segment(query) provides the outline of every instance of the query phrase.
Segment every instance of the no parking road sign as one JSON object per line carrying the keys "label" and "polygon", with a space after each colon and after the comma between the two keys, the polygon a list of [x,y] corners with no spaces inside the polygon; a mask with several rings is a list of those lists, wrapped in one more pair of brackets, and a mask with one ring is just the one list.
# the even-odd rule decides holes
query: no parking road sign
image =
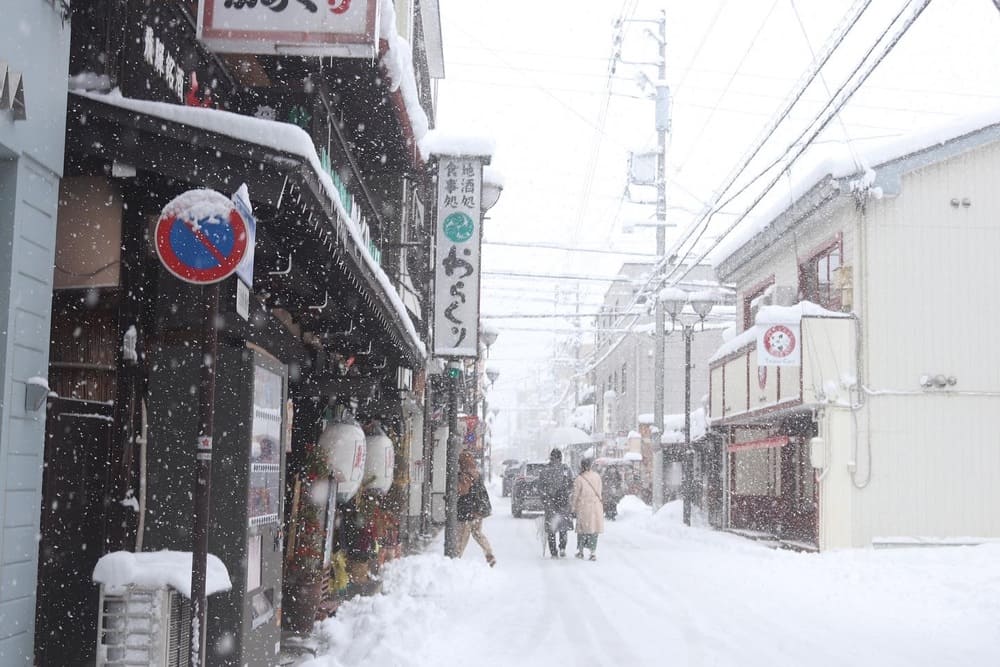
{"label": "no parking road sign", "polygon": [[165,206],[155,228],[155,247],[160,260],[170,273],[184,281],[196,284],[211,284],[223,280],[235,272],[250,247],[248,223],[230,200],[218,192],[203,189],[188,191],[178,196]]}

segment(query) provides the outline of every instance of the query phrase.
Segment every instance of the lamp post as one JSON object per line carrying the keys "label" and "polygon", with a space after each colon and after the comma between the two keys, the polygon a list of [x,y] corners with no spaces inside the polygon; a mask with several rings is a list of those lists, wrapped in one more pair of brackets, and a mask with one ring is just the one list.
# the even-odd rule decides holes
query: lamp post
{"label": "lamp post", "polygon": [[[691,309],[704,328],[704,319],[711,311],[717,300],[716,294],[712,290],[690,293],[677,288],[670,287],[661,291],[658,297],[658,301],[670,317],[674,328],[680,323],[685,347],[684,449],[682,468],[683,520],[685,525],[690,525],[694,490],[693,477],[693,460],[694,452],[691,445],[691,345],[693,337],[695,321],[684,321],[682,315],[685,305],[690,305]],[[663,452],[662,463],[663,494],[665,499],[668,464],[665,452]]]}
{"label": "lamp post", "polygon": [[[484,391],[482,402],[483,444],[483,461],[484,471],[487,481],[491,481],[492,455],[492,436],[487,444],[486,437],[488,428],[488,404],[486,396]],[[490,383],[490,390],[499,376],[499,370],[494,367],[487,367],[484,371]]]}

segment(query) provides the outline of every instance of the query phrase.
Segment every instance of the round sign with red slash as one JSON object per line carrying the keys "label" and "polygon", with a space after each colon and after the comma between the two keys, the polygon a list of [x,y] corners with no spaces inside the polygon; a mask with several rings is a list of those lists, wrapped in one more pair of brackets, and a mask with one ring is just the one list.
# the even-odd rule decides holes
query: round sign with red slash
{"label": "round sign with red slash", "polygon": [[765,349],[770,356],[777,358],[783,358],[789,356],[795,349],[797,343],[795,333],[789,328],[783,325],[778,324],[772,326],[766,330],[763,336],[763,341]]}
{"label": "round sign with red slash", "polygon": [[247,223],[232,202],[220,193],[210,190],[193,190],[181,194],[165,206],[157,223],[154,234],[156,251],[165,268],[178,279],[195,284],[211,284],[225,279],[235,272],[249,247],[249,232]]}

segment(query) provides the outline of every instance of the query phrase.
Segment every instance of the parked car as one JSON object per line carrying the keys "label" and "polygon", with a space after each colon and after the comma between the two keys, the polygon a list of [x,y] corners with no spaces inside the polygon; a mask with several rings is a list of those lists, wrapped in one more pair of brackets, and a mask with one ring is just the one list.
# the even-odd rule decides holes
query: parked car
{"label": "parked car", "polygon": [[515,477],[511,489],[511,513],[516,518],[520,518],[525,511],[539,512],[543,510],[541,494],[537,484],[539,472],[547,463],[524,463]]}
{"label": "parked car", "polygon": [[506,467],[502,474],[502,497],[506,497],[510,495],[512,490],[513,482],[523,467],[524,463],[516,460],[504,461]]}

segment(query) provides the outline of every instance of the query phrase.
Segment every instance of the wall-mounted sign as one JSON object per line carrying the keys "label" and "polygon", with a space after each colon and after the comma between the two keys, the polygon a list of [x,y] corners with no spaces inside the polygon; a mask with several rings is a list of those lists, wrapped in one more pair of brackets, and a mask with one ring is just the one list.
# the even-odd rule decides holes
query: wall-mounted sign
{"label": "wall-mounted sign", "polygon": [[757,342],[758,366],[799,366],[801,357],[799,325],[795,322],[786,324],[759,325]]}
{"label": "wall-mounted sign", "polygon": [[479,288],[480,280],[482,158],[442,156],[439,161],[436,231],[434,318],[434,354],[443,357],[478,357]]}
{"label": "wall-mounted sign", "polygon": [[178,196],[165,206],[155,228],[155,248],[162,263],[174,276],[186,282],[198,284],[210,284],[223,280],[235,272],[250,247],[250,236],[247,223],[231,200],[212,190],[191,190]]}
{"label": "wall-mounted sign", "polygon": [[220,52],[371,58],[377,54],[378,38],[378,0],[199,0],[198,37],[213,50]]}

